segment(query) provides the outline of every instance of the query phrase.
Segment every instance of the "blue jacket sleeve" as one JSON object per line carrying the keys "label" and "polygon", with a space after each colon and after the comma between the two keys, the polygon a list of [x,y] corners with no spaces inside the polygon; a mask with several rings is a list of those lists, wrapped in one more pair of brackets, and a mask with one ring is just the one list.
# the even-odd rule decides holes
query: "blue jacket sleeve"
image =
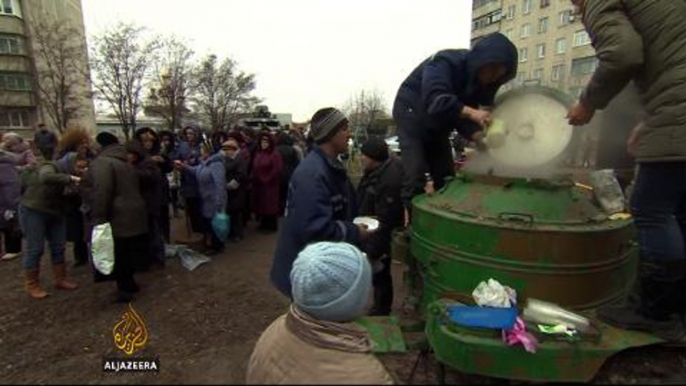
{"label": "blue jacket sleeve", "polygon": [[291,181],[293,190],[289,196],[290,204],[288,210],[288,217],[292,216],[291,223],[298,231],[302,244],[319,241],[344,241],[358,246],[360,240],[358,227],[351,222],[338,221],[334,219],[331,198],[332,194],[322,179],[318,179],[306,181],[295,179]]}
{"label": "blue jacket sleeve", "polygon": [[210,165],[212,178],[214,182],[215,190],[215,197],[217,206],[215,210],[223,212],[226,210],[227,196],[227,192],[225,174],[225,169],[223,163],[219,162],[215,162]]}
{"label": "blue jacket sleeve", "polygon": [[422,100],[423,106],[427,114],[439,119],[456,127],[460,118],[460,115],[464,105],[459,99],[453,87],[453,78],[452,67],[448,61],[439,57],[435,57],[427,62],[423,71],[422,84]]}

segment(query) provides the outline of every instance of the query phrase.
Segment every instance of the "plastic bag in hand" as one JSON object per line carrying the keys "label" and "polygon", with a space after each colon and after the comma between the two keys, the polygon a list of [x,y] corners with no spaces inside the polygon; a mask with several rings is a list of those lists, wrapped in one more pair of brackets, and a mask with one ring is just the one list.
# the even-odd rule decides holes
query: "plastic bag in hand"
{"label": "plastic bag in hand", "polygon": [[505,286],[493,279],[489,279],[488,282],[481,282],[472,293],[472,295],[475,301],[479,306],[496,307],[510,307],[516,305],[516,291],[509,287]]}
{"label": "plastic bag in hand", "polygon": [[4,213],[4,219],[8,221],[13,219],[15,217],[16,213],[15,211],[11,210],[6,210]]}
{"label": "plastic bag in hand", "polygon": [[213,217],[211,222],[213,231],[216,237],[222,242],[226,241],[229,235],[230,231],[230,217],[226,213],[222,212],[217,212]]}
{"label": "plastic bag in hand", "polygon": [[91,253],[94,267],[101,273],[105,275],[108,275],[112,273],[114,266],[114,241],[111,226],[108,222],[94,227],[92,232]]}
{"label": "plastic bag in hand", "polygon": [[228,183],[227,184],[227,188],[230,190],[235,190],[239,188],[240,184],[237,180],[233,179]]}

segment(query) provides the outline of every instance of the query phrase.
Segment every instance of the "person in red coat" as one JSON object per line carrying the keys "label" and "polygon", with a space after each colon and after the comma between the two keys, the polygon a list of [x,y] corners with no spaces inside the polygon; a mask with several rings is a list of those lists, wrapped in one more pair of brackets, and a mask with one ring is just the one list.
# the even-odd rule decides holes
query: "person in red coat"
{"label": "person in red coat", "polygon": [[262,220],[258,229],[268,232],[276,232],[278,229],[278,218],[280,206],[280,185],[281,175],[283,171],[283,162],[280,155],[275,149],[274,138],[269,132],[261,132],[258,137],[259,148],[254,157],[252,168],[253,196],[253,207],[254,213]]}

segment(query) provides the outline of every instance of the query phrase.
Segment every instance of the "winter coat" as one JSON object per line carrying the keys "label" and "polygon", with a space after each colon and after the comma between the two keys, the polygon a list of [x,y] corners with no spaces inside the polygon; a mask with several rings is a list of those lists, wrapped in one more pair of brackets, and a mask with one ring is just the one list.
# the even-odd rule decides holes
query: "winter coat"
{"label": "winter coat", "polygon": [[153,217],[161,217],[161,204],[168,201],[165,197],[165,182],[168,187],[168,180],[162,173],[156,162],[151,159],[147,154],[135,164],[139,177],[141,195],[146,205],[149,215]]}
{"label": "winter coat", "polygon": [[226,208],[227,212],[234,212],[243,210],[247,203],[249,177],[248,172],[248,162],[239,154],[233,159],[228,159],[225,161],[226,181],[227,185],[234,179],[240,185],[235,189],[230,189],[227,187],[227,204]]}
{"label": "winter coat", "polygon": [[225,155],[221,152],[212,156],[197,166],[185,168],[195,174],[195,178],[198,180],[199,191],[202,203],[202,209],[203,217],[211,220],[215,213],[224,211],[226,210],[227,194],[224,161]]}
{"label": "winter coat", "polygon": [[[184,162],[193,167],[199,165],[201,162],[201,149],[199,141],[198,143],[192,145],[185,141],[181,142],[176,150],[176,159]],[[200,197],[198,182],[195,173],[185,168],[181,173],[181,186],[179,191],[182,197],[191,198]]]}
{"label": "winter coat", "polygon": [[583,20],[599,59],[598,67],[581,98],[582,102],[597,109],[603,109],[633,78],[641,95],[642,102],[647,114],[637,148],[637,162],[686,161],[686,51],[684,47],[686,43],[686,1],[606,0],[586,0],[583,9]]}
{"label": "winter coat", "polygon": [[53,133],[46,129],[44,130],[39,130],[35,133],[34,138],[34,142],[37,148],[41,150],[49,150],[57,148],[58,141],[57,136]]}
{"label": "winter coat", "polygon": [[280,233],[271,272],[272,283],[286,296],[291,297],[290,272],[294,261],[301,250],[309,243],[321,241],[342,241],[359,246],[360,237],[358,227],[351,221],[356,217],[358,209],[354,188],[349,179],[345,168],[341,163],[326,156],[319,147],[315,147],[297,167],[290,181],[286,211],[284,218],[284,225]]}
{"label": "winter coat", "polygon": [[61,216],[66,214],[68,210],[68,204],[67,199],[64,194],[64,189],[71,183],[71,177],[66,170],[60,170],[55,162],[45,162],[39,166],[35,172],[30,174],[26,182],[26,187],[21,202],[22,206],[45,214]]}
{"label": "winter coat", "polygon": [[400,161],[392,156],[376,170],[366,173],[358,186],[358,199],[360,206],[360,215],[376,217],[380,224],[379,229],[375,232],[362,244],[362,248],[373,261],[385,255],[390,256],[390,249],[393,229],[403,226],[404,216],[404,208],[401,198],[403,171]]}
{"label": "winter coat", "polygon": [[287,188],[290,179],[301,158],[299,156],[295,148],[293,139],[286,135],[278,138],[280,142],[276,149],[282,157],[284,167],[281,180],[281,188]]}
{"label": "winter coat", "polygon": [[6,229],[11,223],[6,220],[4,215],[6,211],[13,211],[16,217],[17,209],[21,199],[21,184],[18,171],[17,166],[21,161],[22,156],[5,150],[0,149],[0,229]]}
{"label": "winter coat", "polygon": [[[83,181],[78,185],[69,185],[63,191],[66,208],[65,209],[67,220],[67,240],[72,242],[83,241],[84,223],[81,208],[83,205],[81,191]],[[66,152],[55,162],[59,170],[71,175],[75,175],[75,166],[76,152]]]}
{"label": "winter coat", "polygon": [[335,323],[316,320],[292,306],[289,312],[275,320],[260,337],[256,344],[248,364],[246,384],[364,384],[373,385],[394,383],[391,376],[380,361],[371,351],[371,345],[366,331],[353,323]]}
{"label": "winter coat", "polygon": [[88,205],[90,209],[90,216],[94,225],[110,222],[114,238],[127,238],[142,235],[148,233],[148,213],[145,202],[141,194],[140,179],[137,170],[127,162],[127,153],[124,146],[116,144],[104,148],[92,163],[89,170],[92,180],[89,196],[91,201]]}
{"label": "winter coat", "polygon": [[281,176],[283,172],[283,162],[279,153],[274,148],[273,140],[271,136],[266,136],[270,141],[270,147],[266,150],[259,149],[256,153],[252,167],[253,206],[254,214],[266,216],[275,216],[279,214],[280,206],[280,188]]}
{"label": "winter coat", "polygon": [[[517,72],[517,49],[504,35],[497,33],[486,36],[470,50],[457,50],[451,49],[439,51],[421,63],[400,86],[394,104],[393,115],[397,122],[401,116],[407,116],[414,124],[411,130],[413,135],[426,139],[436,132],[446,135],[455,128],[466,138],[471,138],[474,133],[481,129],[477,124],[465,118],[461,118],[460,114],[465,105],[474,108],[493,105],[495,95],[501,85],[514,78]],[[498,82],[488,87],[481,86],[478,80],[478,69],[489,63],[500,63],[505,65],[507,69],[506,75]]]}

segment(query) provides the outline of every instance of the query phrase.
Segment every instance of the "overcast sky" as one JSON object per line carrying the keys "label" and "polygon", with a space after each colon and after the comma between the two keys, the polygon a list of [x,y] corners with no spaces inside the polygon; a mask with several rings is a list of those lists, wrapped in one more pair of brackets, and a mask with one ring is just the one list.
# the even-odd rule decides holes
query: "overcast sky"
{"label": "overcast sky", "polygon": [[174,34],[189,39],[198,57],[211,52],[236,59],[241,69],[256,74],[257,86],[255,95],[262,98],[273,113],[292,113],[294,121],[306,121],[319,107],[340,106],[359,89],[376,90],[384,94],[389,110],[399,85],[416,65],[439,49],[468,47],[471,27],[471,0],[191,0],[82,0],[87,31],[91,35],[120,20],[135,22],[163,34]]}

